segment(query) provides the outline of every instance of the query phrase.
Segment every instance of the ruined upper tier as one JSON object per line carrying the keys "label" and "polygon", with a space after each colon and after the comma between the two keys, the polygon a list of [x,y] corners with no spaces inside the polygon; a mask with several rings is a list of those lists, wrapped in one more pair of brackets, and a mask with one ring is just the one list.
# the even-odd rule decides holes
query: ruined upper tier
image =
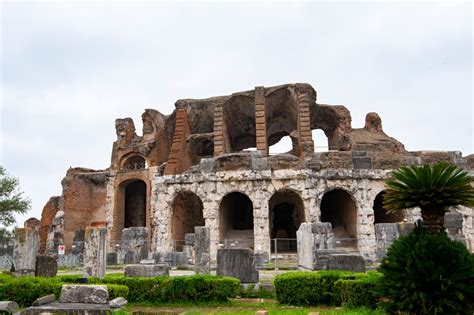
{"label": "ruined upper tier", "polygon": [[[150,166],[161,166],[164,175],[182,173],[199,164],[202,158],[218,158],[229,153],[237,153],[250,148],[255,148],[264,156],[268,156],[268,148],[285,136],[290,136],[292,143],[292,148],[288,153],[295,157],[289,159],[302,161],[318,156],[322,167],[331,165],[324,165],[327,154],[315,154],[312,130],[321,129],[327,137],[327,145],[330,152],[364,151],[369,152],[379,152],[378,156],[385,156],[391,160],[396,160],[407,154],[402,143],[384,133],[381,120],[377,113],[367,113],[365,127],[358,129],[352,129],[350,111],[342,105],[325,105],[316,103],[316,91],[308,84],[296,83],[267,88],[257,87],[253,90],[235,93],[231,95],[198,100],[192,99],[183,99],[176,102],[176,109],[172,114],[167,116],[154,109],[146,109],[142,115],[143,125],[143,136],[137,136],[132,118],[116,119],[117,140],[114,144],[112,155],[112,169],[124,170]],[[336,159],[352,158],[350,153],[334,154]],[[351,168],[350,160],[340,166]]]}

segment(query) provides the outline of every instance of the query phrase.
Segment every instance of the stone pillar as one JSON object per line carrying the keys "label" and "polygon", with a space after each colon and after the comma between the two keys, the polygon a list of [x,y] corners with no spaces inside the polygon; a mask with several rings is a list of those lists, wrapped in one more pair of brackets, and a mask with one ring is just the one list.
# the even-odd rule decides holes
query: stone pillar
{"label": "stone pillar", "polygon": [[268,155],[267,130],[266,125],[266,119],[265,96],[265,92],[264,87],[255,87],[255,108],[256,130],[256,147],[264,156]]}
{"label": "stone pillar", "polygon": [[148,229],[145,227],[132,227],[123,229],[122,236],[118,258],[119,263],[130,264],[137,264],[142,260],[148,258]]}
{"label": "stone pillar", "polygon": [[255,263],[255,257],[251,249],[219,249],[217,252],[217,267],[216,274],[223,276],[234,277],[238,279],[243,283],[258,283],[259,275]]}
{"label": "stone pillar", "polygon": [[85,231],[84,256],[84,277],[95,277],[102,278],[105,276],[106,266],[106,228],[91,227],[87,227]]}
{"label": "stone pillar", "polygon": [[298,125],[300,141],[301,156],[304,157],[306,153],[310,153],[314,152],[314,143],[312,137],[310,122],[310,108],[311,100],[310,96],[306,93],[302,94],[298,94],[298,104],[299,114]]}
{"label": "stone pillar", "polygon": [[196,274],[210,274],[210,228],[205,226],[195,227],[195,237],[194,241],[195,251],[195,270]]}
{"label": "stone pillar", "polygon": [[14,239],[13,260],[15,271],[21,274],[30,274],[34,275],[36,262],[36,257],[39,252],[39,233],[37,229],[31,228],[16,228],[14,232]]}
{"label": "stone pillar", "polygon": [[226,143],[226,137],[225,135],[226,131],[223,110],[224,101],[220,101],[215,105],[214,112],[214,156],[216,157],[222,155],[227,152]]}
{"label": "stone pillar", "polygon": [[297,237],[297,243],[298,265],[298,270],[313,270],[314,262],[314,237],[312,231],[312,227],[311,223],[301,223],[299,228],[296,233]]}
{"label": "stone pillar", "polygon": [[400,236],[399,229],[397,223],[377,223],[375,225],[376,247],[376,258],[380,260],[386,255],[386,253],[392,242]]}
{"label": "stone pillar", "polygon": [[300,270],[306,270],[325,269],[330,255],[334,252],[335,244],[334,235],[332,231],[331,223],[327,222],[322,222],[318,223],[302,223],[297,232],[298,265]]}

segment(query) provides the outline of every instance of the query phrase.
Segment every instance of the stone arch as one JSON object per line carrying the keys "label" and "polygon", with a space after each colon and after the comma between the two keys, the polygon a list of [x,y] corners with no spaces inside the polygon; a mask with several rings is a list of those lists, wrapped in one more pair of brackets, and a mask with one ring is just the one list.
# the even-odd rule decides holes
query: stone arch
{"label": "stone arch", "polygon": [[380,191],[374,199],[373,205],[374,215],[374,224],[381,223],[395,223],[403,221],[404,217],[404,216],[403,212],[401,212],[390,214],[387,213],[385,208],[383,204],[383,197],[386,192],[384,191]]}
{"label": "stone arch", "polygon": [[341,247],[357,247],[357,208],[355,200],[351,194],[345,190],[339,188],[335,188],[326,192],[323,196],[320,203],[321,217],[321,222],[330,222],[332,226],[337,245]]}
{"label": "stone arch", "polygon": [[227,132],[229,147],[229,152],[237,152],[252,147],[256,147],[256,131],[255,108],[254,100],[248,96],[238,95],[233,97],[223,105],[223,115]]}
{"label": "stone arch", "polygon": [[143,180],[137,179],[131,179],[123,182],[119,185],[118,194],[119,192],[118,209],[122,214],[123,221],[122,222],[120,232],[123,228],[136,227],[145,227],[146,225],[147,192],[147,185]]}
{"label": "stone arch", "polygon": [[[299,194],[292,190],[288,189],[282,189],[273,194],[269,201],[269,214],[270,236],[271,239],[278,238],[283,238],[296,239],[296,233],[301,223],[305,222],[305,214],[303,202]],[[277,243],[277,248],[278,252],[289,251],[296,251],[296,242],[292,241],[288,241],[286,242],[281,242]],[[271,246],[273,252],[275,244],[272,241]]]}
{"label": "stone arch", "polygon": [[145,169],[147,168],[147,164],[146,160],[143,156],[136,154],[132,154],[126,156],[122,158],[121,168],[120,169],[124,171],[134,171],[138,170]]}
{"label": "stone arch", "polygon": [[176,241],[176,250],[181,251],[184,243],[185,233],[194,233],[194,226],[205,226],[205,221],[203,215],[203,204],[200,198],[194,193],[190,191],[183,191],[176,194],[173,203],[173,209],[171,221],[171,231],[172,239]]}
{"label": "stone arch", "polygon": [[219,234],[221,242],[227,239],[235,239],[250,240],[253,244],[254,235],[253,228],[254,230],[253,217],[253,203],[249,197],[245,194],[240,192],[231,192],[224,196],[221,201],[219,207]]}
{"label": "stone arch", "polygon": [[267,95],[265,100],[266,112],[267,141],[269,147],[279,142],[282,137],[289,136],[292,140],[292,146],[291,153],[297,156],[299,155],[298,140],[296,135],[298,132],[298,106],[292,93],[287,89],[279,89]]}

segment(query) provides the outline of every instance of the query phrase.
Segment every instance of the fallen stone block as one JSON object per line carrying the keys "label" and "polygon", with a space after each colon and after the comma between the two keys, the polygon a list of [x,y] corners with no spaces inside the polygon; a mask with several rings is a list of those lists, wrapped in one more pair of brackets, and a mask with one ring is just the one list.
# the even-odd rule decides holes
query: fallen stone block
{"label": "fallen stone block", "polygon": [[110,301],[109,304],[111,308],[120,308],[125,306],[128,302],[125,298],[121,297],[119,297]]}
{"label": "fallen stone block", "polygon": [[331,254],[328,261],[327,266],[327,270],[344,270],[356,272],[366,272],[365,265],[365,261],[361,255],[353,254]]}
{"label": "fallen stone block", "polygon": [[12,301],[0,301],[0,311],[4,311],[6,312],[13,313],[17,311],[19,306],[18,305],[16,302]]}
{"label": "fallen stone block", "polygon": [[255,259],[252,250],[248,249],[219,249],[217,253],[217,267],[216,274],[224,276],[234,277],[238,279],[243,283],[257,283],[259,278],[258,272],[255,265]]}
{"label": "fallen stone block", "polygon": [[54,294],[50,294],[39,298],[34,301],[32,305],[35,306],[39,306],[47,304],[54,302],[55,302],[56,299]]}
{"label": "fallen stone block", "polygon": [[107,287],[104,285],[63,285],[61,291],[60,299],[60,303],[79,303],[100,304],[104,304],[108,303],[108,296],[109,298]]}
{"label": "fallen stone block", "polygon": [[165,276],[169,276],[169,271],[170,267],[166,264],[144,265],[135,264],[133,265],[129,265],[125,266],[124,275],[127,277],[148,277]]}
{"label": "fallen stone block", "polygon": [[36,267],[35,276],[49,277],[53,277],[56,276],[58,268],[57,262],[57,258],[51,255],[38,255],[36,258]]}

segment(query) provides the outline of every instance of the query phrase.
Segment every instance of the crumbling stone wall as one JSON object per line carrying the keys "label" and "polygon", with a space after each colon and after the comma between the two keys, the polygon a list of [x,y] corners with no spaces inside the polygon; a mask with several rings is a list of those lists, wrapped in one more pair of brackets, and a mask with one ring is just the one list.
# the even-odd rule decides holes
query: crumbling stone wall
{"label": "crumbling stone wall", "polygon": [[[69,251],[75,231],[91,225],[107,226],[108,251],[117,251],[124,227],[147,227],[149,250],[154,252],[169,253],[175,245],[172,240],[192,232],[193,226],[204,225],[210,229],[211,253],[213,260],[228,232],[236,227],[224,221],[232,217],[232,210],[222,202],[226,196],[242,194],[242,200],[248,198],[252,209],[247,218],[254,224],[247,224],[234,234],[246,236],[255,253],[268,255],[271,250],[270,243],[274,204],[271,198],[278,194],[278,202],[287,202],[293,210],[292,218],[296,228],[301,222],[316,223],[321,222],[321,202],[329,191],[340,190],[349,195],[356,208],[347,213],[353,216],[341,225],[352,225],[349,235],[358,238],[353,245],[367,259],[375,258],[374,200],[384,189],[384,181],[392,170],[404,165],[449,161],[472,171],[474,167],[474,156],[462,157],[461,152],[407,152],[402,143],[384,133],[381,119],[377,113],[368,113],[363,128],[352,128],[350,111],[345,106],[317,104],[315,91],[309,84],[298,83],[271,87],[257,87],[252,90],[199,100],[193,99],[177,100],[174,113],[165,116],[155,109],[146,109],[142,116],[143,126],[142,135],[138,136],[132,118],[117,119],[115,123],[117,139],[113,145],[110,168],[101,171],[79,168],[69,170],[63,182],[62,196],[48,202],[43,211],[41,223],[41,248],[55,252],[59,243],[65,243]],[[463,225],[462,232],[470,249],[474,249],[473,209],[462,207]],[[315,153],[311,131],[315,129],[322,129],[328,138],[329,152]],[[287,154],[269,155],[269,147],[287,135],[292,140],[292,149]],[[406,212],[392,221],[403,220],[411,223],[420,218],[419,210]],[[180,197],[191,193],[195,196],[191,206]],[[289,228],[285,233],[293,235],[294,231]],[[230,211],[229,216],[222,216],[224,211]],[[129,189],[131,184],[141,188]],[[195,214],[202,210],[202,217]]]}

